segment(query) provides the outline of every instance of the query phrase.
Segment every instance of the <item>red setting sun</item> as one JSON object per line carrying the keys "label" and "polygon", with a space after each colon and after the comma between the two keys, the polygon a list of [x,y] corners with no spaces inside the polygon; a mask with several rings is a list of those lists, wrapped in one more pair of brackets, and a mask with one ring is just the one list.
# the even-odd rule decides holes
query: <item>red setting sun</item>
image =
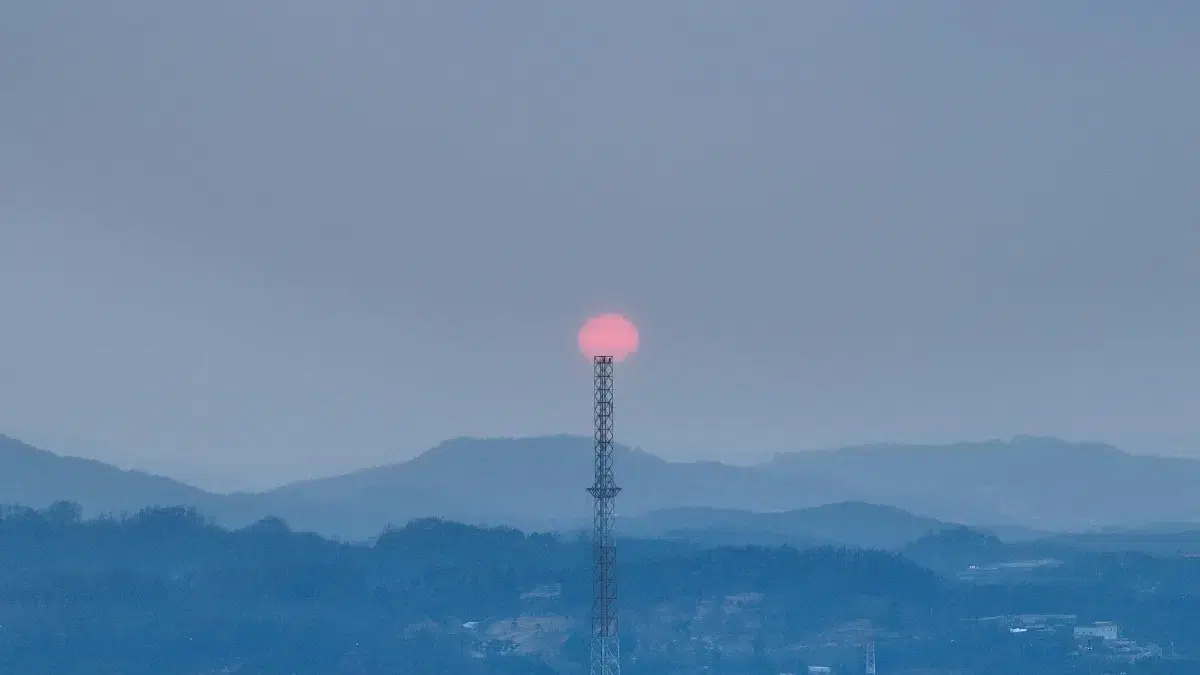
{"label": "red setting sun", "polygon": [[580,351],[589,358],[597,356],[610,356],[618,363],[637,351],[639,343],[638,331],[632,322],[619,314],[605,314],[590,318],[582,327],[578,336],[578,343]]}

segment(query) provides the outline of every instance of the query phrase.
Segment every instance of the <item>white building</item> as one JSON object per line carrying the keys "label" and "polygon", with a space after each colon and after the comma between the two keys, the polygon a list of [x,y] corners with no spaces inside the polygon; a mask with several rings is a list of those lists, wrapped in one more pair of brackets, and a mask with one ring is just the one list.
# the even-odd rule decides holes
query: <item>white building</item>
{"label": "white building", "polygon": [[1078,626],[1074,628],[1074,637],[1078,639],[1081,638],[1099,638],[1107,641],[1118,640],[1120,631],[1118,626],[1110,622],[1098,622],[1089,626]]}

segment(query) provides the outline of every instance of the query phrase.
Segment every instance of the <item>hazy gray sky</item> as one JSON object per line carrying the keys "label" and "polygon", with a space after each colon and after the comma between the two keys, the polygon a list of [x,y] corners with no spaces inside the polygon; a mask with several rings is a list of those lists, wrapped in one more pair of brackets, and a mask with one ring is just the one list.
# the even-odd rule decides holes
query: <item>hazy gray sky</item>
{"label": "hazy gray sky", "polygon": [[605,4],[542,2],[191,2],[2,2],[0,10],[0,431],[122,464],[225,485],[270,483],[408,457],[449,436],[590,432],[590,366],[575,353],[574,332],[590,313],[624,311],[641,327],[642,354],[618,370],[617,437],[670,457],[819,447],[874,440],[942,441],[1028,433],[1113,441],[1138,451],[1200,454],[1200,309],[1200,4],[1192,2],[681,2]]}

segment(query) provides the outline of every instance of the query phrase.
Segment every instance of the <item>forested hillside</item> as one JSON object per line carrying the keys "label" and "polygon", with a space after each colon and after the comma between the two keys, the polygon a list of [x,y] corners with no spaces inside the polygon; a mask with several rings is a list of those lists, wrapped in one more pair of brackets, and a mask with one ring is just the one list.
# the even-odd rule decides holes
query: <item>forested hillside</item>
{"label": "forested hillside", "polygon": [[[369,544],[347,544],[296,532],[272,518],[237,531],[223,530],[185,508],[147,510],[122,519],[82,520],[77,506],[61,503],[41,511],[10,507],[0,520],[0,673],[90,673],[496,673],[579,672],[586,659],[590,583],[587,540],[422,519],[383,533]],[[737,672],[772,673],[812,662],[859,663],[861,627],[870,622],[879,638],[879,654],[893,666],[940,667],[950,672],[1001,673],[1016,667],[1027,673],[1057,675],[1079,666],[1067,640],[1019,643],[1006,631],[979,628],[978,618],[1027,612],[1076,613],[1088,620],[1109,619],[1188,654],[1200,653],[1196,569],[1191,559],[1081,553],[1050,575],[1007,585],[965,583],[888,552],[830,548],[750,547],[705,549],[685,542],[624,540],[620,549],[622,633],[630,673]],[[960,539],[941,537],[924,548],[960,548]]]}

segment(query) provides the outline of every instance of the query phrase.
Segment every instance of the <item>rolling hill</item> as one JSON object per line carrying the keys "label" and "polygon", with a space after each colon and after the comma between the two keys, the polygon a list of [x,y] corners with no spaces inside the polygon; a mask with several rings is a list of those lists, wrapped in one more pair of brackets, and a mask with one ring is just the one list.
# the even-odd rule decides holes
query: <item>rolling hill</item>
{"label": "rolling hill", "polygon": [[621,526],[622,533],[627,535],[666,538],[685,538],[710,543],[788,544],[797,547],[824,545],[840,545],[884,549],[898,549],[924,536],[958,526],[934,519],[917,516],[897,508],[860,502],[839,502],[810,508],[766,513],[699,507],[667,509],[625,519]]}
{"label": "rolling hill", "polygon": [[[617,482],[624,488],[617,506],[622,516],[634,518],[665,509],[694,508],[757,512],[790,511],[846,501],[888,505],[929,518],[987,528],[995,532],[1088,530],[1113,525],[1138,527],[1148,523],[1200,521],[1200,462],[1195,460],[1132,455],[1108,445],[1019,436],[1011,440],[934,446],[886,445],[782,454],[755,466],[732,466],[714,462],[671,462],[624,445],[616,448]],[[378,524],[381,518],[436,513],[473,522],[514,524],[522,527],[561,528],[586,524],[588,499],[583,490],[591,471],[591,439],[580,437],[558,436],[520,439],[458,439],[446,442],[409,462],[288,486],[265,495],[283,507],[297,499],[337,505],[355,496],[365,523]]]}
{"label": "rolling hill", "polygon": [[[1014,537],[1013,531],[1088,531],[1104,526],[1138,528],[1150,523],[1198,523],[1200,514],[1200,461],[1136,456],[1106,445],[1070,443],[1054,439],[1019,437],[1013,440],[936,446],[876,446],[782,454],[755,466],[735,466],[714,462],[672,462],[635,448],[616,446],[617,482],[623,489],[618,505],[623,527],[658,532],[704,530],[711,539],[755,537],[764,541],[828,541],[893,546],[951,521]],[[89,514],[135,510],[146,505],[191,505],[223,524],[238,526],[268,515],[280,516],[295,527],[350,538],[372,537],[385,526],[432,515],[469,523],[511,525],[527,529],[572,529],[590,523],[591,439],[570,435],[514,439],[453,439],[410,460],[333,477],[303,481],[266,492],[218,495],[163,477],[42,451],[8,437],[0,437],[0,502],[42,506],[59,499],[78,501]]]}
{"label": "rolling hill", "polygon": [[1085,530],[1114,525],[1138,527],[1155,522],[1200,522],[1200,460],[1131,455],[1112,446],[1098,443],[1074,443],[1052,438],[1018,437],[1011,440],[931,446],[883,445],[778,455],[761,467],[784,476],[822,477],[845,488],[851,498],[886,504],[953,522],[993,526],[1005,525],[1051,530]]}
{"label": "rolling hill", "polygon": [[57,500],[75,501],[84,507],[85,515],[134,511],[147,506],[186,505],[195,507],[207,513],[226,514],[228,502],[221,497],[171,479],[143,472],[125,470],[94,460],[63,456],[33,447],[11,437],[0,435],[0,502],[42,508]]}
{"label": "rolling hill", "polygon": [[[384,525],[417,517],[435,515],[472,523],[512,525],[528,529],[566,529],[587,521],[591,501],[585,490],[592,472],[592,446],[589,437],[550,436],[519,439],[456,439],[445,442],[408,462],[284,486],[259,496],[273,512],[284,513],[295,526],[326,530],[349,515],[354,517],[352,537],[376,532]],[[836,500],[837,489],[802,477],[779,477],[754,467],[736,467],[714,462],[675,463],[627,446],[614,448],[618,483],[624,488],[620,500],[621,514],[639,514],[672,507],[705,507],[768,511],[822,504]],[[352,514],[343,510],[352,502]]]}

